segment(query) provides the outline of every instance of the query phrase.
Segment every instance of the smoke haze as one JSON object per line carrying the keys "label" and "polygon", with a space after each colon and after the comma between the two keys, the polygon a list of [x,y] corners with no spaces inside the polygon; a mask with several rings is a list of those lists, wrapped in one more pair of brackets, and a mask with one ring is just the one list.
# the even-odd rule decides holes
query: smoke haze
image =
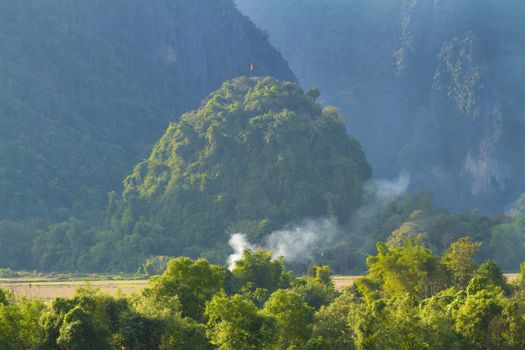
{"label": "smoke haze", "polygon": [[376,180],[375,183],[377,190],[377,196],[381,199],[396,197],[406,192],[409,186],[410,182],[410,176],[408,172],[404,171],[399,174],[397,178],[392,180],[386,180],[384,179]]}
{"label": "smoke haze", "polygon": [[253,246],[248,242],[245,234],[237,233],[232,235],[229,241],[229,244],[234,251],[227,259],[228,268],[231,272],[235,266],[235,262],[241,259],[244,249],[252,249],[253,251]]}
{"label": "smoke haze", "polygon": [[[264,240],[263,248],[272,251],[273,257],[283,257],[287,262],[302,263],[311,263],[315,261],[319,253],[324,249],[331,247],[342,237],[350,238],[356,249],[367,250],[370,242],[366,234],[367,229],[376,219],[382,208],[392,202],[407,191],[410,183],[410,176],[408,172],[402,172],[395,178],[391,180],[383,179],[372,181],[365,188],[365,195],[367,201],[355,214],[345,227],[339,226],[335,218],[305,219],[299,224],[286,226],[282,229],[273,232]],[[236,233],[231,236],[229,244],[234,251],[227,260],[229,270],[233,269],[236,261],[242,258],[243,251],[248,248],[253,250],[255,246],[248,242],[246,234]]]}

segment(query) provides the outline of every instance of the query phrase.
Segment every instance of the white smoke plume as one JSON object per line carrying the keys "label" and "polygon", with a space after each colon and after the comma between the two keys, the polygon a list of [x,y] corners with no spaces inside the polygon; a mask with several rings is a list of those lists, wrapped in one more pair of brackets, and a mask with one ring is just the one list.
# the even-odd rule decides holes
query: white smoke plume
{"label": "white smoke plume", "polygon": [[404,171],[398,175],[397,179],[389,180],[381,179],[375,181],[377,192],[377,196],[381,199],[386,199],[394,197],[394,198],[406,192],[410,183],[410,176],[408,172]]}
{"label": "white smoke plume", "polygon": [[273,255],[278,257],[282,256],[286,260],[290,262],[312,262],[315,258],[314,254],[323,248],[329,246],[335,239],[339,230],[336,219],[332,218],[326,218],[315,220],[310,219],[304,220],[302,224],[293,226],[271,233],[266,240],[266,247],[273,252]]}
{"label": "white smoke plume", "polygon": [[346,240],[351,242],[354,247],[354,252],[357,252],[364,257],[369,254],[376,241],[381,238],[369,234],[374,230],[383,210],[396,201],[396,199],[407,191],[410,183],[410,176],[408,172],[401,172],[397,177],[391,180],[383,179],[372,181],[365,186],[364,192],[365,202],[353,215],[349,223],[345,229]]}
{"label": "white smoke plume", "polygon": [[227,258],[228,268],[231,272],[235,266],[235,262],[241,259],[244,249],[252,249],[253,251],[253,246],[248,242],[245,234],[237,233],[232,235],[229,241],[229,245],[231,246],[234,252]]}
{"label": "white smoke plume", "polygon": [[[318,253],[334,244],[339,239],[344,236],[347,241],[351,241],[353,246],[365,254],[374,238],[367,235],[368,229],[373,226],[382,209],[407,191],[410,183],[409,173],[401,172],[398,177],[392,180],[383,179],[370,182],[365,188],[364,195],[367,199],[365,204],[355,212],[348,225],[343,228],[339,226],[335,218],[307,219],[298,225],[289,225],[280,230],[272,232],[265,241],[264,248],[272,251],[274,257],[283,257],[287,262],[309,263],[314,262]],[[242,259],[242,253],[246,248],[255,249],[248,241],[246,235],[239,232],[231,236],[229,243],[234,251],[228,258],[227,262],[230,270],[234,269],[235,261]]]}
{"label": "white smoke plume", "polygon": [[[289,262],[311,262],[315,260],[315,253],[332,244],[337,236],[339,229],[335,218],[324,218],[319,220],[308,219],[304,220],[300,225],[291,225],[272,233],[267,237],[264,248],[271,251],[274,257],[282,257]],[[233,269],[236,261],[242,258],[243,251],[247,248],[254,250],[254,246],[247,241],[246,235],[240,233],[236,233],[231,236],[229,243],[234,251],[227,259],[229,271]]]}

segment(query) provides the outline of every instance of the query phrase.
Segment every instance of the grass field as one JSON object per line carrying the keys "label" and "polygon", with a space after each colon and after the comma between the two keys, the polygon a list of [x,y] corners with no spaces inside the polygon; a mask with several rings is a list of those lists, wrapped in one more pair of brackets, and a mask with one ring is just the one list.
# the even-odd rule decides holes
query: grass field
{"label": "grass field", "polygon": [[12,293],[17,298],[23,297],[32,299],[37,298],[46,301],[50,301],[58,297],[69,297],[73,296],[77,288],[89,286],[100,289],[104,292],[114,296],[120,292],[126,295],[140,292],[147,284],[148,280],[138,280],[134,279],[124,280],[89,280],[85,279],[79,280],[57,280],[41,278],[30,279],[26,278],[6,278],[0,280],[0,287]]}
{"label": "grass field", "polygon": [[[114,296],[120,293],[127,295],[140,292],[147,284],[149,280],[141,279],[80,279],[58,280],[51,278],[38,277],[32,278],[22,277],[24,278],[4,278],[0,279],[0,287],[9,291],[17,298],[23,297],[32,299],[37,298],[49,302],[58,297],[69,297],[73,296],[77,288],[89,286],[100,289],[104,292]],[[333,276],[333,281],[336,289],[340,291],[347,287],[351,286],[360,276]],[[506,274],[507,280],[512,281],[518,279],[518,274]]]}
{"label": "grass field", "polygon": [[[347,287],[351,286],[355,281],[357,279],[362,276],[333,276],[332,280],[337,290],[341,291],[342,290]],[[506,278],[510,282],[517,280],[519,276],[519,274],[505,274]]]}

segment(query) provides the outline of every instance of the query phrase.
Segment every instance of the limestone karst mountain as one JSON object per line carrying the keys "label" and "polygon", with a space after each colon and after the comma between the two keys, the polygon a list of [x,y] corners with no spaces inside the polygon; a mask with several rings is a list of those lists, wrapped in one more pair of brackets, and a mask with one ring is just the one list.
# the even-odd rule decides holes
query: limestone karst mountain
{"label": "limestone karst mountain", "polygon": [[483,211],[502,210],[525,191],[525,167],[522,154],[525,150],[525,120],[523,98],[525,94],[525,6],[522,1],[472,0],[463,1],[445,0],[360,0],[338,1],[295,0],[283,1],[237,0],[238,7],[261,28],[269,33],[270,40],[288,61],[303,87],[318,86],[323,92],[322,101],[341,107],[353,136],[360,140],[377,177],[395,177],[401,170],[411,173],[411,190],[432,189],[439,205],[456,210],[479,209]]}

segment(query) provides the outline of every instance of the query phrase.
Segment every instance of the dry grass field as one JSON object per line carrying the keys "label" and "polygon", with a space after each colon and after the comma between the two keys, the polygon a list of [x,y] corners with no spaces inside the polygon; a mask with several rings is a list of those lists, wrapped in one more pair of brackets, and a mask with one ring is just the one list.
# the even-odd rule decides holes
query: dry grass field
{"label": "dry grass field", "polygon": [[[17,298],[22,297],[33,299],[36,298],[49,302],[58,297],[69,297],[73,296],[77,288],[89,286],[100,289],[104,292],[114,296],[120,293],[127,295],[140,292],[147,284],[148,280],[136,280],[132,279],[114,280],[109,279],[105,280],[55,280],[43,278],[4,278],[0,280],[0,287],[9,291]],[[341,291],[345,288],[351,286],[360,276],[342,276],[338,275],[333,277],[334,284],[337,290]],[[512,281],[518,279],[518,274],[506,274],[507,280]]]}
{"label": "dry grass field", "polygon": [[[335,286],[338,291],[342,291],[343,289],[352,285],[360,276],[337,276],[337,275],[332,278]],[[519,274],[505,274],[506,277],[509,282],[515,281],[519,278]]]}
{"label": "dry grass field", "polygon": [[59,281],[42,279],[12,278],[7,279],[0,279],[0,287],[12,293],[17,298],[23,297],[32,299],[36,298],[48,302],[58,297],[69,297],[73,296],[77,288],[89,286],[94,288],[98,288],[104,292],[114,296],[120,293],[127,295],[140,292],[147,284],[148,280],[71,280]]}

